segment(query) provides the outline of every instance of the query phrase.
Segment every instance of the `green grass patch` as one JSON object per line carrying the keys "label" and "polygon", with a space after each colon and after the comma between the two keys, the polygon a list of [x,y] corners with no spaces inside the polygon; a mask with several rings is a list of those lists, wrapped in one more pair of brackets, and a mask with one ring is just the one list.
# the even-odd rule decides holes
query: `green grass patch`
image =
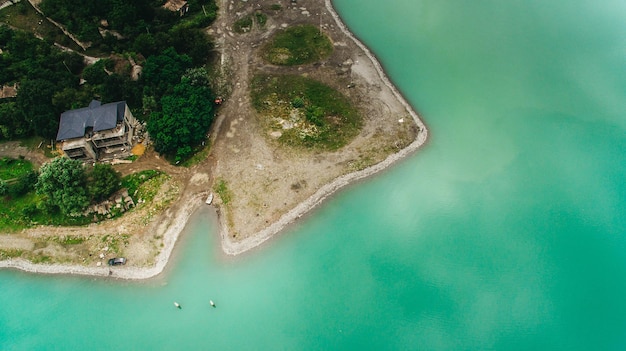
{"label": "green grass patch", "polygon": [[158,174],[158,175],[147,180],[139,187],[137,193],[133,198],[136,203],[139,198],[147,202],[152,201],[159,191],[163,183],[170,178],[167,174],[163,173]]}
{"label": "green grass patch", "polygon": [[224,205],[228,205],[232,200],[232,193],[229,189],[225,180],[221,179],[219,179],[214,186],[214,190],[220,197]]}
{"label": "green grass patch", "polygon": [[262,49],[262,55],[264,59],[273,64],[290,66],[311,63],[322,60],[330,55],[333,50],[333,46],[329,38],[315,26],[311,25],[301,25],[290,27],[274,36]]}
{"label": "green grass patch", "polygon": [[69,236],[55,237],[53,240],[63,246],[68,246],[81,244],[85,241],[85,237],[67,235]]}
{"label": "green grass patch", "polygon": [[16,179],[28,172],[33,170],[33,166],[31,162],[27,160],[23,159],[16,159],[5,157],[0,158],[0,179],[5,180],[11,180]]}
{"label": "green grass patch", "polygon": [[156,170],[145,170],[140,172],[139,172],[128,175],[122,178],[122,188],[128,189],[129,195],[135,199],[135,195],[138,194],[139,188],[143,183],[163,173]]}
{"label": "green grass patch", "polygon": [[0,249],[0,260],[5,260],[5,259],[21,257],[23,253],[23,250],[17,249]]}
{"label": "green grass patch", "polygon": [[[0,201],[0,230],[4,232],[14,232],[30,226],[34,216],[35,216],[38,211],[36,204],[38,198],[33,192],[26,195],[15,199],[9,199],[8,197],[4,197],[3,201]],[[30,211],[30,216],[26,216],[25,213]]]}
{"label": "green grass patch", "polygon": [[32,191],[24,195],[13,198],[8,196],[4,198],[5,201],[0,202],[0,231],[15,231],[30,227],[34,225],[76,226],[84,225],[92,222],[91,218],[83,216],[66,216],[57,211],[52,211],[48,210],[45,204],[44,198]]}
{"label": "green grass patch", "polygon": [[45,255],[40,252],[40,253],[28,255],[29,256],[28,258],[32,263],[37,264],[51,263],[52,262],[52,258],[49,256]]}
{"label": "green grass patch", "polygon": [[327,150],[336,150],[345,145],[358,134],[362,126],[362,117],[354,106],[339,92],[313,79],[292,75],[263,75],[254,76],[251,86],[251,94],[253,105],[261,117],[261,121],[265,128],[281,134],[277,140],[282,144],[290,146]]}

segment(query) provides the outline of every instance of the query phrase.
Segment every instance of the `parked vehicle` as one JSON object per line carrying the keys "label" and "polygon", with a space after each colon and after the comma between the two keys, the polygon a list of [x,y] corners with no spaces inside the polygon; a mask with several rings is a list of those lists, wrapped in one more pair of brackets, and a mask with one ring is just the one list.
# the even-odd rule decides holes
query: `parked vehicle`
{"label": "parked vehicle", "polygon": [[118,265],[122,265],[126,264],[126,258],[122,257],[115,257],[117,258],[112,258],[108,260],[108,265],[113,266]]}

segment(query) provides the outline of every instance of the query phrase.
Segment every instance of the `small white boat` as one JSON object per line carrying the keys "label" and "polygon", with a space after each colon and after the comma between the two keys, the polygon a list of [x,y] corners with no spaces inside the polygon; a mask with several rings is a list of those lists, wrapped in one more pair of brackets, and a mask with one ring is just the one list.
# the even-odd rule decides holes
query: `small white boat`
{"label": "small white boat", "polygon": [[174,302],[174,306],[179,309],[181,309],[181,305],[177,302]]}
{"label": "small white boat", "polygon": [[212,307],[216,307],[215,303],[211,300],[210,299],[210,304]]}
{"label": "small white boat", "polygon": [[213,197],[214,197],[213,193],[210,193],[207,199],[206,198],[206,203],[207,205],[211,205],[212,201],[213,201]]}

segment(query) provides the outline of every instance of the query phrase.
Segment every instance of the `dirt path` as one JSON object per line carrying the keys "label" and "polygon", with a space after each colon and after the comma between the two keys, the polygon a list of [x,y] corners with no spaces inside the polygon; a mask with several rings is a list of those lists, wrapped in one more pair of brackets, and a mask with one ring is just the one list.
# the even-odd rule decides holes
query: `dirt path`
{"label": "dirt path", "polygon": [[[20,142],[14,141],[10,142],[7,142],[0,144],[0,157],[8,157],[17,159],[22,157],[32,162],[35,167],[38,167],[50,160],[44,154],[42,149],[33,150],[21,145],[20,146]],[[41,145],[41,148],[45,148],[47,145]]]}

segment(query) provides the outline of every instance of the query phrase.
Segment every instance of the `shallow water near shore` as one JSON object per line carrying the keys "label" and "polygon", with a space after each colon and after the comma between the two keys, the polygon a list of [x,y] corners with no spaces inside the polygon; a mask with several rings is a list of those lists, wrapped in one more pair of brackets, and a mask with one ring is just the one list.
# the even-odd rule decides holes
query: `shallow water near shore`
{"label": "shallow water near shore", "polygon": [[[336,0],[335,5],[347,24],[379,58],[392,80],[419,111],[430,129],[429,145],[391,169],[337,194],[304,220],[258,249],[235,258],[222,255],[210,209],[201,208],[193,217],[174,252],[174,258],[164,275],[142,283],[68,276],[45,276],[0,270],[0,350],[136,349],[250,350],[626,350],[626,117],[626,6],[617,1],[477,1],[399,0],[383,5],[373,0]],[[209,298],[218,305],[211,309]]]}

